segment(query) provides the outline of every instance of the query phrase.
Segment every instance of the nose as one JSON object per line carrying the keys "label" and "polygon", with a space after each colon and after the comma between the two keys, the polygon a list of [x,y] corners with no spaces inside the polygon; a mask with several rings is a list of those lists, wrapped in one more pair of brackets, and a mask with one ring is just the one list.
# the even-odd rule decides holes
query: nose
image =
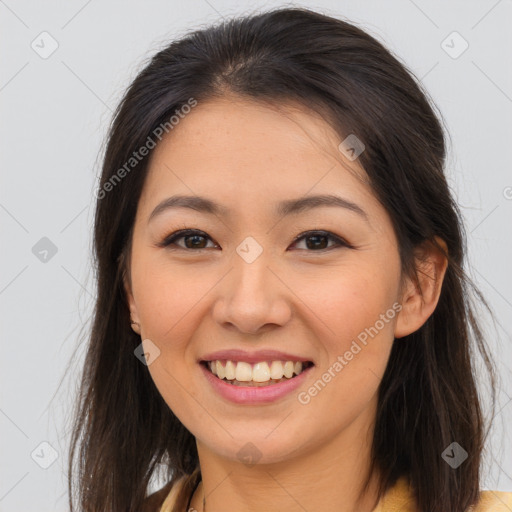
{"label": "nose", "polygon": [[242,333],[257,334],[279,326],[283,326],[291,319],[291,311],[290,298],[293,294],[276,271],[270,268],[268,259],[263,254],[250,263],[237,255],[234,256],[233,267],[217,288],[218,295],[215,302],[213,313],[215,321],[224,328],[235,329]]}

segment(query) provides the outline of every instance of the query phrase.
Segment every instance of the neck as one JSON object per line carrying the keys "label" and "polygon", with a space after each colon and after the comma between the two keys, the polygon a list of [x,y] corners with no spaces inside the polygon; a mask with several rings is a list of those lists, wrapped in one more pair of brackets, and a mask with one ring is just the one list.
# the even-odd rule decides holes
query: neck
{"label": "neck", "polygon": [[228,508],[242,512],[261,510],[264,503],[265,512],[281,512],[285,510],[291,512],[324,512],[329,509],[338,512],[372,512],[377,504],[377,475],[373,475],[367,490],[363,492],[363,485],[369,472],[369,460],[373,428],[366,435],[362,435],[362,426],[368,425],[367,418],[358,418],[351,425],[322,445],[311,443],[309,449],[303,449],[299,455],[275,463],[248,465],[221,457],[197,440],[202,479],[191,502],[191,507],[199,512],[203,512],[203,497],[205,497],[205,512],[221,512]]}

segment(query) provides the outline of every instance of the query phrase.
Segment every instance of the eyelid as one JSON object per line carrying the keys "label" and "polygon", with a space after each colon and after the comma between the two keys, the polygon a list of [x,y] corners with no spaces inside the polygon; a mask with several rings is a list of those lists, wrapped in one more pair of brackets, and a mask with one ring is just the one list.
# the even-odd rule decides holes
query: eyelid
{"label": "eyelid", "polygon": [[[331,249],[335,247],[345,246],[348,248],[356,248],[353,246],[342,237],[335,234],[327,230],[318,228],[319,229],[309,229],[303,232],[296,236],[292,242],[292,245],[296,243],[307,236],[307,235],[312,236],[318,234],[328,237],[337,242],[338,246],[331,247]],[[321,252],[322,250],[318,251],[307,251],[310,252]],[[329,249],[322,249],[327,250]]]}
{"label": "eyelid", "polygon": [[[194,228],[183,227],[183,228],[174,231],[168,235],[165,236],[162,241],[155,244],[159,247],[165,248],[173,244],[175,240],[188,236],[198,235],[208,239],[218,245],[207,233],[201,230]],[[189,249],[178,246],[178,248],[190,251],[199,251],[205,249]]]}
{"label": "eyelid", "polygon": [[[293,239],[292,246],[308,236],[321,235],[331,239],[337,243],[333,246],[328,248],[317,250],[304,250],[312,253],[317,252],[322,253],[334,249],[344,247],[352,249],[356,248],[342,237],[324,229],[316,228],[318,229],[309,229],[302,232]],[[155,245],[161,248],[167,248],[175,243],[175,241],[187,236],[199,235],[211,241],[218,246],[218,244],[205,232],[199,229],[183,226],[182,228],[174,231],[168,235],[160,242]],[[190,249],[179,246],[176,248],[191,252],[197,252],[205,250],[209,248]]]}

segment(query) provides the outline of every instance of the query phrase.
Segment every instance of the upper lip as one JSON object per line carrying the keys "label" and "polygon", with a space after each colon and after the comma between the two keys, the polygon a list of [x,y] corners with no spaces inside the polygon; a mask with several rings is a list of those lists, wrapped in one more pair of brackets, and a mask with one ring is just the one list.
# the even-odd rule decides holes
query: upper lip
{"label": "upper lip", "polygon": [[200,361],[229,360],[234,361],[241,361],[251,363],[256,363],[264,361],[271,361],[275,360],[288,361],[296,361],[307,362],[312,360],[308,358],[272,349],[249,352],[237,349],[232,349],[228,350],[222,350],[213,352],[205,355],[200,358]]}

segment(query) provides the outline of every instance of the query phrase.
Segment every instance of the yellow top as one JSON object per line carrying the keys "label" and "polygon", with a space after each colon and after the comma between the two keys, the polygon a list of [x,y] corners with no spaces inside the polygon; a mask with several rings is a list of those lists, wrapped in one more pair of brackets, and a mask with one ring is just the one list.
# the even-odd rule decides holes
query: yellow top
{"label": "yellow top", "polygon": [[[417,512],[411,490],[405,477],[401,477],[397,482],[386,494],[380,501],[373,512]],[[481,492],[481,498],[477,507],[468,509],[468,512],[512,512],[512,492],[494,491],[486,490]],[[172,488],[161,507],[160,512],[171,512],[178,493],[187,477],[181,477]]]}

